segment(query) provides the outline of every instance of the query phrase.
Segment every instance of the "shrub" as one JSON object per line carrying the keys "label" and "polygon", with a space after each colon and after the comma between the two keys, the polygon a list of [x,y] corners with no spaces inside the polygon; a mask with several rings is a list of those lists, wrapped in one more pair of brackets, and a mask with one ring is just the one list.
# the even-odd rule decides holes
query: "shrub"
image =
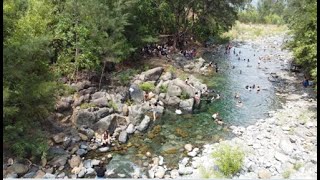
{"label": "shrub", "polygon": [[190,98],[189,94],[185,91],[182,91],[181,96],[180,94],[180,99],[185,100],[185,99],[189,99]]}
{"label": "shrub", "polygon": [[162,85],[159,87],[160,93],[166,93],[168,88],[168,86]]}
{"label": "shrub", "polygon": [[144,91],[149,91],[147,92],[152,91],[153,91],[155,87],[154,84],[153,84],[149,82],[145,82],[141,84],[140,85],[139,87]]}
{"label": "shrub", "polygon": [[129,69],[125,71],[121,71],[118,75],[117,73],[116,77],[119,81],[121,85],[127,85],[130,81],[133,76],[138,73],[138,70]]}
{"label": "shrub", "polygon": [[296,162],[298,163],[294,163],[294,169],[298,171],[303,165],[302,163]]}
{"label": "shrub", "polygon": [[290,177],[291,173],[291,171],[289,170],[287,170],[282,173],[283,178],[288,179]]}
{"label": "shrub", "polygon": [[109,107],[113,108],[115,110],[113,111],[118,111],[118,106],[117,105],[114,101],[110,101],[109,103]]}
{"label": "shrub", "polygon": [[93,107],[97,107],[93,104],[89,103],[84,103],[80,105],[80,108],[83,109],[87,109]]}
{"label": "shrub", "polygon": [[244,154],[244,152],[237,147],[231,147],[230,145],[224,144],[222,145],[220,145],[220,146],[216,151],[212,153],[212,157],[216,159],[216,161],[215,162],[219,169],[222,173],[224,175],[227,177],[230,177],[240,171],[241,168],[243,164]]}

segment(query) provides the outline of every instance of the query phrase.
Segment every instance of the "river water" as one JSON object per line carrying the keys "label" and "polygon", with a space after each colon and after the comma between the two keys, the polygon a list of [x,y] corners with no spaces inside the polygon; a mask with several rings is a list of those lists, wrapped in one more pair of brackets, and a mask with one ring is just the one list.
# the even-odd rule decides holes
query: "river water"
{"label": "river water", "polygon": [[[124,159],[129,160],[135,163],[143,169],[143,162],[147,161],[145,155],[146,152],[163,156],[166,166],[173,168],[177,167],[179,161],[186,155],[183,149],[184,145],[189,143],[196,147],[200,147],[205,144],[211,144],[220,140],[232,137],[228,126],[233,125],[241,125],[246,126],[254,123],[259,119],[266,117],[268,111],[274,110],[280,107],[280,101],[275,94],[274,87],[272,83],[268,80],[269,73],[282,70],[281,62],[269,61],[261,61],[260,68],[258,66],[258,61],[260,56],[283,54],[280,49],[268,48],[264,51],[264,46],[258,46],[252,43],[245,43],[233,42],[234,46],[231,50],[230,54],[224,54],[224,47],[217,53],[210,52],[205,52],[202,57],[208,62],[212,61],[218,64],[219,72],[209,76],[195,75],[211,88],[219,92],[221,98],[209,104],[202,102],[201,107],[192,114],[187,114],[177,115],[171,110],[166,110],[164,115],[151,126],[146,134],[135,135],[130,138],[126,147],[126,151],[122,151],[122,155],[117,156],[118,159]],[[220,116],[226,124],[225,126],[220,126],[215,123],[211,117],[214,112],[219,112]],[[236,92],[240,93],[240,96],[243,103],[243,107],[236,107],[237,101],[233,98]],[[256,89],[249,91],[244,86],[254,84],[260,87],[261,91],[257,93]],[[119,151],[114,151],[114,156]],[[236,54],[233,53],[234,47]],[[235,66],[233,70],[232,66]]]}

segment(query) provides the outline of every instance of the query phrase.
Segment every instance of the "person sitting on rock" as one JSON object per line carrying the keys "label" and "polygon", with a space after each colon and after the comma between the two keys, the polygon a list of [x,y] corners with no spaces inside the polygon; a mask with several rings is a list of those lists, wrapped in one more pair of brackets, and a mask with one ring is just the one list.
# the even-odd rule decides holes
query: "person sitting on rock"
{"label": "person sitting on rock", "polygon": [[198,92],[196,92],[194,98],[196,106],[197,105],[201,104],[200,103],[200,96]]}
{"label": "person sitting on rock", "polygon": [[149,99],[149,93],[148,92],[144,92],[144,102],[148,101]]}
{"label": "person sitting on rock", "polygon": [[109,133],[107,132],[109,131],[105,131],[102,136],[102,146],[112,145],[111,144],[111,137]]}
{"label": "person sitting on rock", "polygon": [[102,162],[100,162],[98,167],[95,167],[94,169],[96,172],[96,178],[105,178],[105,176],[106,168]]}

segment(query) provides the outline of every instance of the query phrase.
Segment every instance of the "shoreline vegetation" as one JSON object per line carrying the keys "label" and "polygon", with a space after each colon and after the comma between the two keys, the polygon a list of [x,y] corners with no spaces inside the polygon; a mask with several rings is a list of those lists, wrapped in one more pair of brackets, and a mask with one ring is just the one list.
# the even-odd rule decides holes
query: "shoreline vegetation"
{"label": "shoreline vegetation", "polygon": [[[164,1],[158,4],[148,0],[138,1],[129,1],[113,0],[101,6],[90,1],[61,1],[45,2],[34,0],[17,1],[9,0],[4,2],[4,83],[3,88],[4,108],[4,142],[3,165],[4,178],[96,178],[96,169],[101,161],[107,166],[108,177],[161,178],[178,178],[183,176],[201,178],[225,177],[244,178],[299,178],[304,177],[313,178],[317,176],[316,165],[316,138],[317,120],[315,112],[317,87],[316,53],[316,8],[314,0],[303,8],[297,0],[289,3],[285,14],[278,17],[290,23],[273,25],[259,24],[245,24],[236,20],[237,8],[245,5],[244,1],[240,1],[232,7],[222,1],[208,1],[206,6],[192,1],[180,2]],[[237,145],[245,144],[252,154],[248,155],[246,151],[236,151],[241,165],[221,162],[216,163],[212,155],[213,151],[219,144],[209,145],[200,148],[187,144],[183,153],[188,154],[188,158],[180,161],[178,169],[166,169],[163,157],[149,153],[142,144],[140,151],[148,162],[144,168],[149,168],[147,175],[140,172],[132,162],[121,162],[108,151],[115,151],[123,155],[131,147],[137,145],[125,144],[132,133],[145,133],[151,123],[163,113],[165,107],[176,107],[187,113],[191,112],[194,104],[195,91],[207,90],[207,86],[197,76],[199,72],[205,73],[213,73],[204,67],[206,61],[200,57],[203,51],[214,51],[226,41],[253,41],[277,35],[288,37],[288,42],[284,48],[292,49],[295,64],[302,66],[301,73],[295,74],[281,73],[291,91],[276,94],[288,100],[283,109],[270,113],[270,118],[258,121],[253,127],[232,127],[232,131],[237,137],[227,141]],[[102,131],[112,132],[110,137],[113,145],[101,146]],[[314,81],[315,89],[299,89],[303,77]],[[92,152],[107,153],[103,159],[82,159]],[[225,156],[219,152],[215,152],[215,157],[229,160],[234,148],[224,147],[229,153]],[[182,62],[189,57],[197,60],[188,64],[188,71],[180,67]],[[119,170],[123,166],[133,168],[131,173],[119,171],[115,173],[108,171],[113,168]],[[255,134],[265,128],[272,129],[253,141]],[[223,7],[218,15],[214,10],[206,7],[216,7],[216,3]],[[160,127],[154,127],[150,136],[156,137]],[[276,148],[275,156],[262,153]],[[184,85],[188,77],[193,87]],[[178,7],[184,7],[188,12],[177,11]],[[292,9],[297,10],[297,15],[290,14]],[[304,22],[299,28],[294,22]],[[187,136],[184,132],[178,131],[180,136]],[[295,114],[289,114],[293,109]],[[252,156],[262,156],[257,159]]]}

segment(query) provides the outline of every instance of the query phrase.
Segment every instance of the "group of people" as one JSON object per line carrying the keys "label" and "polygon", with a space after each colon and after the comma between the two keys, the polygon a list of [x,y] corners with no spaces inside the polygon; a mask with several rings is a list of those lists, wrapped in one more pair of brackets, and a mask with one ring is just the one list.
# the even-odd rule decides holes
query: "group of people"
{"label": "group of people", "polygon": [[180,53],[181,54],[186,58],[188,59],[192,59],[196,56],[196,52],[197,53],[195,48],[194,48],[190,50],[181,50]]}
{"label": "group of people", "polygon": [[172,51],[173,47],[171,46],[166,45],[168,44],[160,44],[162,45],[155,44],[151,44],[153,45],[148,45],[144,47],[141,49],[141,53],[144,55],[150,55],[160,57],[164,56],[168,58],[170,57],[168,56]]}

